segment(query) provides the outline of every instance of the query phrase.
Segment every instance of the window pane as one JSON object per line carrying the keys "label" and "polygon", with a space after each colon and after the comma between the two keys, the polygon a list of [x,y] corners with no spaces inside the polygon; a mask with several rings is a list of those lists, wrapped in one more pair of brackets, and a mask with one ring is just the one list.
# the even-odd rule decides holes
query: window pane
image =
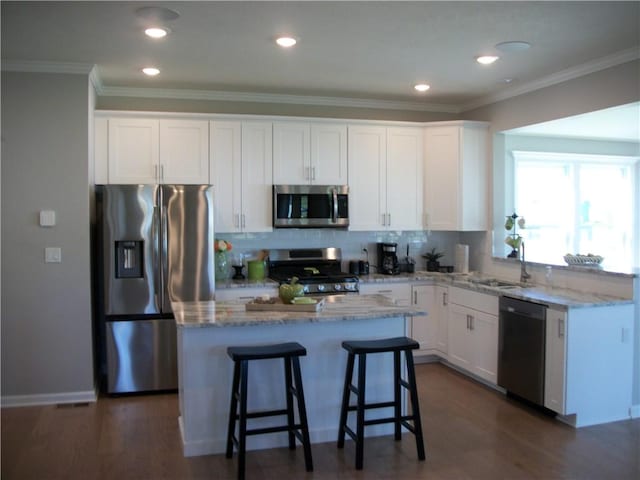
{"label": "window pane", "polygon": [[515,190],[516,194],[516,213],[526,218],[526,229],[518,232],[523,236],[526,246],[527,260],[543,262],[562,262],[562,256],[571,249],[569,246],[573,240],[573,222],[574,198],[569,165],[555,162],[543,162],[517,161],[515,170],[516,174]]}

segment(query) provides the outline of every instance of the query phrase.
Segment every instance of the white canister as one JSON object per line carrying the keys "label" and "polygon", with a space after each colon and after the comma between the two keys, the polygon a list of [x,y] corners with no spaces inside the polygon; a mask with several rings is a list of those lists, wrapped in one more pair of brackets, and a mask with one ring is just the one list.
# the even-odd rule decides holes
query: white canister
{"label": "white canister", "polygon": [[458,273],[469,273],[469,246],[465,244],[457,244],[455,248],[455,258],[454,271]]}

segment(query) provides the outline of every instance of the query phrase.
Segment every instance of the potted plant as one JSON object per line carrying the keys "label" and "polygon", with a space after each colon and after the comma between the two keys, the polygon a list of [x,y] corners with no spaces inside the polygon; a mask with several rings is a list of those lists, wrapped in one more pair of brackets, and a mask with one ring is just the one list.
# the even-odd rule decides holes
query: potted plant
{"label": "potted plant", "polygon": [[445,253],[437,252],[435,246],[431,251],[421,256],[426,259],[426,267],[427,271],[439,271],[439,259],[443,257]]}

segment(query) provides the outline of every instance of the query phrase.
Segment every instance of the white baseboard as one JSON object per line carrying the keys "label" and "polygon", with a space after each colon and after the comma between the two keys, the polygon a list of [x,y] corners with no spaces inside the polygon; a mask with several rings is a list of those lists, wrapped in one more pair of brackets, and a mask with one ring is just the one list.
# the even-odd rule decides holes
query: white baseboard
{"label": "white baseboard", "polygon": [[97,401],[97,395],[94,389],[89,391],[70,392],[60,393],[39,394],[29,395],[3,395],[1,398],[1,405],[3,408],[14,407],[61,404],[82,403],[93,402]]}
{"label": "white baseboard", "polygon": [[632,419],[639,418],[640,418],[640,404],[636,405],[633,405],[630,409],[630,416]]}

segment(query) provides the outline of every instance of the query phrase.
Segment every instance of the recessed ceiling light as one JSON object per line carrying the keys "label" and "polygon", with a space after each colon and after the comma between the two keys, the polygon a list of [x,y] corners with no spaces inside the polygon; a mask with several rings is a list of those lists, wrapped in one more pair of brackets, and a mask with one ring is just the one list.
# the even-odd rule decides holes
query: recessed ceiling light
{"label": "recessed ceiling light", "polygon": [[416,84],[414,87],[415,90],[419,92],[425,92],[430,89],[430,86],[427,84],[421,83],[423,84]]}
{"label": "recessed ceiling light", "polygon": [[503,52],[510,52],[523,51],[528,49],[532,46],[530,43],[523,41],[505,41],[507,42],[502,42],[495,45],[495,48]]}
{"label": "recessed ceiling light", "polygon": [[512,83],[514,80],[514,78],[503,78],[501,81],[501,83],[508,84]]}
{"label": "recessed ceiling light", "polygon": [[297,43],[297,39],[287,36],[283,36],[276,39],[276,43],[280,46],[286,48],[292,47],[293,46]]}
{"label": "recessed ceiling light", "polygon": [[486,55],[488,56],[480,56],[476,58],[477,62],[484,65],[488,65],[493,63],[499,59],[499,57],[497,56],[490,56]]}
{"label": "recessed ceiling light", "polygon": [[146,29],[145,30],[145,34],[150,37],[156,39],[165,37],[169,32],[169,28],[159,27],[151,27]]}
{"label": "recessed ceiling light", "polygon": [[143,73],[149,76],[155,76],[159,74],[160,72],[161,71],[157,68],[153,67],[146,67],[142,69],[142,71]]}

